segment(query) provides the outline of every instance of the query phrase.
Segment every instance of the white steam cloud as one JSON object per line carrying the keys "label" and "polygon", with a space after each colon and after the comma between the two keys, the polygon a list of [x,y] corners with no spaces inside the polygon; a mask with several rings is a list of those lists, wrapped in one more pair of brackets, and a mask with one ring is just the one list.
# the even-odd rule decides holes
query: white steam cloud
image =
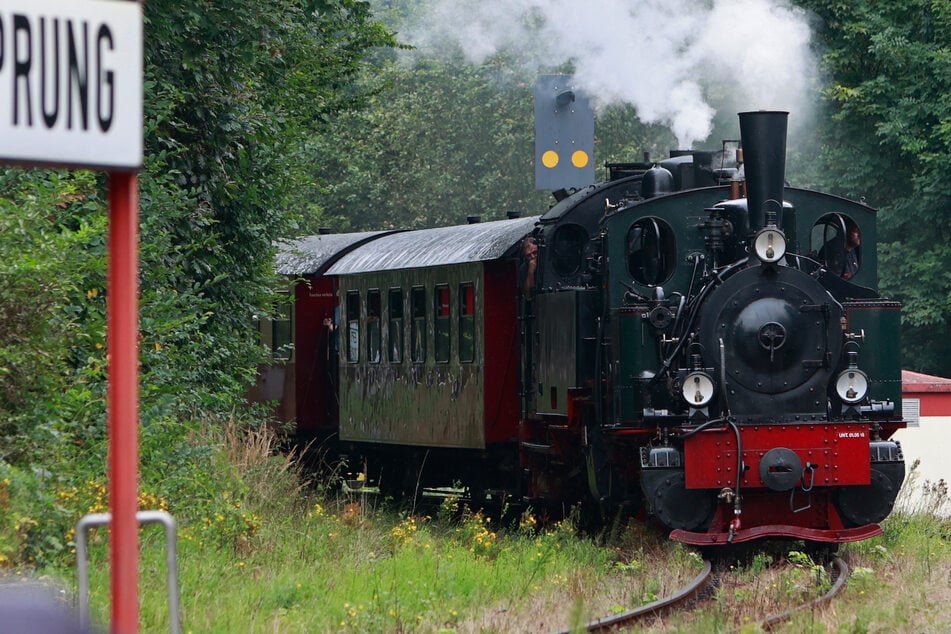
{"label": "white steam cloud", "polygon": [[432,10],[419,24],[405,25],[401,37],[425,53],[454,42],[472,63],[480,63],[495,53],[506,51],[542,73],[570,60],[575,69],[575,84],[594,97],[596,107],[620,102],[634,105],[642,122],[668,124],[683,149],[709,137],[717,108],[741,110],[782,109],[805,115],[814,99],[811,88],[817,67],[810,49],[810,30],[806,14],[778,0],[578,0],[486,0],[464,3],[453,0],[433,0]]}

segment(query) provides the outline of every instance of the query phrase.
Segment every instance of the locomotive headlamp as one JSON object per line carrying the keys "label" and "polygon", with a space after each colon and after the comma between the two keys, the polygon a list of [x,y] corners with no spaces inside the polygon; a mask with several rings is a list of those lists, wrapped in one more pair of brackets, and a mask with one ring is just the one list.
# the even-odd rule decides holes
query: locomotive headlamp
{"label": "locomotive headlamp", "polygon": [[753,247],[757,257],[763,262],[772,263],[778,261],[785,255],[786,249],[786,241],[784,233],[774,226],[767,226],[758,233],[754,239]]}
{"label": "locomotive headlamp", "polygon": [[695,371],[688,374],[683,382],[682,391],[682,395],[687,404],[693,407],[698,408],[705,407],[711,400],[714,394],[715,387],[713,379],[705,372],[699,371]]}
{"label": "locomotive headlamp", "polygon": [[835,388],[838,395],[846,404],[853,405],[859,403],[865,398],[868,392],[869,382],[868,376],[862,371],[854,367],[850,367],[839,374],[835,384]]}

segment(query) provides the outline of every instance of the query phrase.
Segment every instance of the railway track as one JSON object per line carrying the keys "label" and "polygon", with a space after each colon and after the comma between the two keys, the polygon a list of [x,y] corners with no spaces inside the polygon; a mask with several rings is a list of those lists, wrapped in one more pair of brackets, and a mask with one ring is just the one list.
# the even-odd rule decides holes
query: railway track
{"label": "railway track", "polygon": [[[638,620],[679,610],[686,610],[701,604],[705,590],[717,585],[719,581],[719,574],[709,560],[705,559],[700,573],[685,586],[669,596],[631,610],[594,620],[583,627],[585,632],[596,632],[619,631],[634,624]],[[769,631],[790,619],[797,612],[816,608],[829,603],[845,585],[849,572],[847,564],[840,558],[835,557],[830,564],[830,578],[833,582],[829,590],[820,597],[809,601],[784,611],[772,614],[758,622],[762,630]],[[578,629],[560,631],[555,634],[567,634]],[[742,627],[749,627],[749,623],[745,623]]]}
{"label": "railway track", "polygon": [[834,580],[829,590],[820,597],[785,611],[771,615],[759,623],[763,630],[769,631],[776,626],[788,620],[797,612],[815,608],[829,603],[840,591],[846,583],[849,573],[848,565],[840,558],[836,556],[831,563],[830,577]]}
{"label": "railway track", "polygon": [[[671,595],[634,609],[595,620],[584,626],[586,632],[603,632],[624,626],[645,617],[657,614],[689,604],[692,600],[697,598],[703,590],[709,586],[714,580],[713,568],[710,560],[705,559],[700,573],[688,584]],[[563,630],[557,634],[569,634],[570,630]]]}

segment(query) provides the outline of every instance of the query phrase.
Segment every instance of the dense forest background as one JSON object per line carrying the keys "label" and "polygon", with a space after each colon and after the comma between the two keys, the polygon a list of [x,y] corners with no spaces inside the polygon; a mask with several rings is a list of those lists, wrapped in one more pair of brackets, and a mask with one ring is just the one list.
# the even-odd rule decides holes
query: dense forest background
{"label": "dense forest background", "polygon": [[[172,490],[175,464],[195,466],[195,450],[169,439],[188,421],[256,415],[240,403],[267,351],[259,344],[254,320],[278,311],[272,263],[275,240],[314,232],[321,226],[350,230],[436,226],[463,221],[468,214],[500,219],[509,209],[538,214],[549,205],[548,195],[534,190],[532,89],[537,73],[577,71],[577,60],[553,58],[527,65],[524,50],[498,48],[473,61],[464,41],[412,47],[407,42],[414,26],[427,21],[433,0],[254,0],[150,0],[145,3],[145,168],[140,176],[142,425],[143,462],[163,463],[164,477],[145,468],[143,479]],[[951,230],[945,220],[951,204],[951,4],[948,0],[866,1],[800,0],[781,7],[808,22],[817,70],[801,93],[811,109],[811,128],[792,141],[788,181],[863,200],[879,209],[881,282],[885,295],[902,300],[904,367],[951,376]],[[0,483],[12,481],[65,517],[70,514],[36,483],[80,476],[57,474],[54,465],[81,464],[101,474],[105,434],[106,178],[94,172],[0,169]],[[678,142],[666,123],[641,116],[637,106],[619,104],[600,107],[596,121],[598,162],[639,159],[646,150],[659,157]],[[69,548],[53,529],[24,541],[21,528],[0,526],[0,556],[39,557]],[[735,110],[715,113],[707,147],[736,136]],[[730,104],[730,82],[714,74],[703,86],[715,103]],[[719,32],[738,61],[744,59],[743,41]],[[524,21],[542,32],[545,17],[529,13]],[[626,34],[646,57],[651,47],[630,33]],[[617,58],[618,69],[638,60]]]}

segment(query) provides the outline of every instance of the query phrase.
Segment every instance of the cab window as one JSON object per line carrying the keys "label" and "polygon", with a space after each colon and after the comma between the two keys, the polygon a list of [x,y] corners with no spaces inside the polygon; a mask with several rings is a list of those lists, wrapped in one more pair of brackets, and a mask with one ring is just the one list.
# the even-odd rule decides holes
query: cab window
{"label": "cab window", "polygon": [[862,262],[862,237],[860,228],[854,220],[846,214],[832,213],[821,217],[812,228],[810,235],[810,252],[813,258],[829,271],[847,280],[852,278],[859,272]]}
{"label": "cab window", "polygon": [[634,280],[645,286],[659,286],[671,278],[676,265],[676,243],[673,230],[669,224],[658,218],[649,217],[640,219],[631,225],[626,237],[626,246],[628,271]]}
{"label": "cab window", "polygon": [[552,240],[553,266],[558,275],[565,277],[577,274],[582,266],[585,246],[588,240],[588,234],[582,226],[575,224],[566,224],[557,228]]}

